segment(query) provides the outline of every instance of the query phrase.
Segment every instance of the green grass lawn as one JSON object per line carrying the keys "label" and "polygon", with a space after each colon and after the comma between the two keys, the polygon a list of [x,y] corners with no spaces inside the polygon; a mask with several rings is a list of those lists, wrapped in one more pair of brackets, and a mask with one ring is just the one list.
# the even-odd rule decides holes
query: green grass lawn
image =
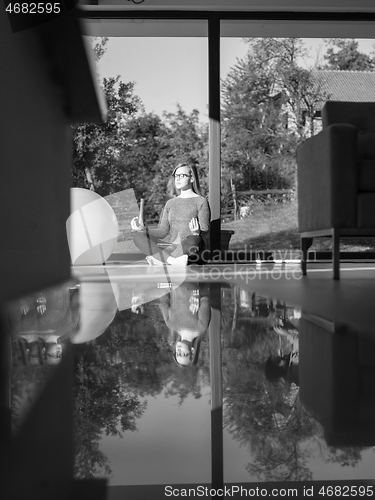
{"label": "green grass lawn", "polygon": [[[253,206],[249,217],[237,221],[227,222],[222,224],[222,229],[230,229],[236,231],[230,241],[230,249],[236,250],[239,249],[256,250],[260,251],[300,249],[300,240],[298,230],[298,208],[297,201],[290,201],[292,202],[266,205],[258,204]],[[343,238],[340,244],[340,251],[375,251],[375,238]],[[330,251],[332,248],[332,242],[331,238],[315,238],[311,250],[320,251]]]}

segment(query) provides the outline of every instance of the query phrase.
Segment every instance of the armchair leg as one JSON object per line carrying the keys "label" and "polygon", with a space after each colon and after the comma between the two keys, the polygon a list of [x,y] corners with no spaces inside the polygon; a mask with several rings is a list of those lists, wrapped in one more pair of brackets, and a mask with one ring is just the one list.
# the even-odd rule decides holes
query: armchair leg
{"label": "armchair leg", "polygon": [[340,279],[340,239],[339,230],[334,228],[332,233],[333,245],[332,255],[333,259],[333,279]]}
{"label": "armchair leg", "polygon": [[312,244],[313,240],[314,239],[310,238],[301,237],[301,245],[302,255],[301,266],[302,274],[306,276],[307,271],[307,267],[308,251],[309,248]]}

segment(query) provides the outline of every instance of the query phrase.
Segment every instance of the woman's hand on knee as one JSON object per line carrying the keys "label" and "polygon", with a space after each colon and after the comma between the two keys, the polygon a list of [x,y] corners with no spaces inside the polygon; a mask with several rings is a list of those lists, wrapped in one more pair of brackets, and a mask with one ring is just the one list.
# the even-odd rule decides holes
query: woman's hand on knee
{"label": "woman's hand on knee", "polygon": [[145,226],[140,224],[139,223],[139,217],[137,216],[131,220],[131,228],[136,231],[141,231],[143,230]]}

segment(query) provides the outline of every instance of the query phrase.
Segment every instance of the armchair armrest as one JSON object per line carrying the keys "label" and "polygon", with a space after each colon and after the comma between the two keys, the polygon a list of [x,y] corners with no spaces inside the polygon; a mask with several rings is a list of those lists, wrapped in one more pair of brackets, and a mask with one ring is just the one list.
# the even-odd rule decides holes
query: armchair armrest
{"label": "armchair armrest", "polygon": [[357,128],[348,124],[334,124],[325,128],[318,134],[305,141],[297,149],[298,176],[299,232],[330,228],[348,228],[357,226],[358,167],[357,152]]}

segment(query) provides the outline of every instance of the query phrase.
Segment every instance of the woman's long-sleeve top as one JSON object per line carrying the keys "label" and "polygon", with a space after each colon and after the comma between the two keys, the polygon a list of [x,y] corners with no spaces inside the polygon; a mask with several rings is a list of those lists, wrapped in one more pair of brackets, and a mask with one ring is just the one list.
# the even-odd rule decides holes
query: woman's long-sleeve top
{"label": "woman's long-sleeve top", "polygon": [[188,290],[182,285],[160,299],[160,306],[164,320],[168,328],[177,331],[183,330],[193,332],[197,334],[196,336],[205,332],[209,326],[211,315],[210,303],[208,297],[199,297],[199,302],[198,309],[194,314],[190,307],[191,303],[190,301],[191,297],[195,297],[190,289]]}
{"label": "woman's long-sleeve top", "polygon": [[168,237],[171,243],[180,241],[192,234],[189,225],[192,218],[197,218],[200,226],[200,231],[205,232],[209,231],[210,215],[210,210],[207,200],[200,196],[185,198],[178,197],[168,200],[164,208],[161,220],[158,228],[153,229],[151,228],[147,230],[150,236],[161,239]]}

